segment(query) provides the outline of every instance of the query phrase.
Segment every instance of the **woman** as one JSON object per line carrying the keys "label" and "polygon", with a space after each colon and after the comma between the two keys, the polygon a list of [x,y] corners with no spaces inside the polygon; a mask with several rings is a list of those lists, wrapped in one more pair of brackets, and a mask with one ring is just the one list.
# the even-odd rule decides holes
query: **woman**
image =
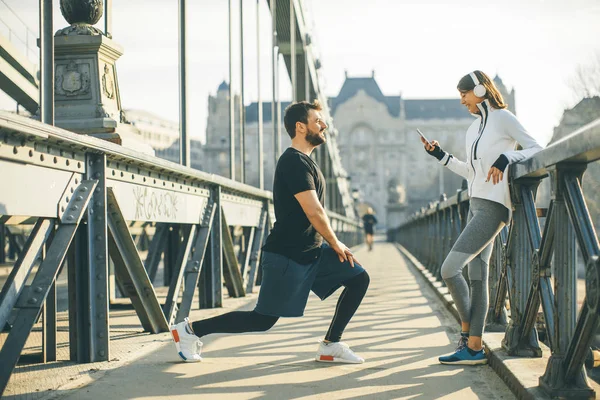
{"label": "woman", "polygon": [[[461,103],[477,118],[468,129],[466,135],[466,162],[460,161],[442,149],[437,141],[428,142],[421,138],[428,153],[438,159],[439,163],[467,179],[470,198],[469,212],[466,225],[441,267],[441,274],[450,292],[461,318],[461,335],[455,353],[438,358],[442,364],[487,364],[487,359],[482,343],[482,335],[489,303],[488,290],[488,271],[494,238],[511,219],[512,209],[507,174],[508,165],[522,160],[538,152],[542,147],[525,129],[507,108],[500,93],[488,76],[480,71],[475,71],[461,78],[457,87],[461,97]],[[461,270],[468,264],[470,290]],[[518,142],[524,150],[515,151]]]}

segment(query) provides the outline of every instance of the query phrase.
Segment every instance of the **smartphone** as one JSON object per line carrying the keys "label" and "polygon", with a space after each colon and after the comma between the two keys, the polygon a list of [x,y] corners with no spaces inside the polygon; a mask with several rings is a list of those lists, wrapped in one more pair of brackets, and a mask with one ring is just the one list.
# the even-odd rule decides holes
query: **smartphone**
{"label": "smartphone", "polygon": [[428,143],[431,143],[418,128],[416,130],[419,135]]}

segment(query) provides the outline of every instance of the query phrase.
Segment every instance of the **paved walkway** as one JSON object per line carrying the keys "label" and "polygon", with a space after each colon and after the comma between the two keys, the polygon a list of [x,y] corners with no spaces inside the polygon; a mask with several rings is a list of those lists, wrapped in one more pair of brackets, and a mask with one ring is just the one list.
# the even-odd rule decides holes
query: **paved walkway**
{"label": "paved walkway", "polygon": [[[367,266],[372,278],[371,286],[361,307],[343,337],[367,362],[360,365],[335,365],[313,362],[318,340],[326,331],[337,300],[337,294],[323,303],[312,295],[304,318],[281,319],[271,331],[261,334],[215,335],[204,338],[204,362],[196,364],[179,363],[173,344],[166,342],[152,352],[127,365],[100,375],[88,385],[80,388],[62,388],[54,392],[55,397],[70,399],[326,399],[440,399],[513,399],[512,393],[489,367],[450,367],[437,364],[437,356],[454,350],[457,324],[424,282],[413,274],[396,248],[388,243],[377,243],[373,252],[357,251],[357,257]],[[214,314],[214,310],[193,311],[193,319]],[[240,309],[253,309],[256,294]]]}

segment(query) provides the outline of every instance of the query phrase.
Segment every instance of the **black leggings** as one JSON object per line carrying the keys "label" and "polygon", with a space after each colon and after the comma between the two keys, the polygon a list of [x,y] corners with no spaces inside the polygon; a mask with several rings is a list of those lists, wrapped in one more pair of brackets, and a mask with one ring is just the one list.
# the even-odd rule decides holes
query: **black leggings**
{"label": "black leggings", "polygon": [[271,316],[260,314],[254,311],[234,311],[211,318],[194,322],[191,324],[195,334],[199,337],[214,333],[235,333],[254,332],[267,331],[276,323],[279,317]]}
{"label": "black leggings", "polygon": [[347,325],[361,303],[368,288],[371,279],[365,270],[364,272],[342,283],[344,289],[337,302],[336,310],[327,333],[324,339],[333,342],[339,342]]}
{"label": "black leggings", "polygon": [[[192,323],[192,328],[198,337],[202,337],[209,334],[218,333],[238,333],[267,331],[278,321],[279,317],[260,314],[255,311],[234,311],[211,318]],[[344,289],[338,300],[335,313],[325,339],[329,341],[336,342],[340,341],[344,330],[360,304],[367,290],[370,280],[369,276],[366,271],[342,283]]]}

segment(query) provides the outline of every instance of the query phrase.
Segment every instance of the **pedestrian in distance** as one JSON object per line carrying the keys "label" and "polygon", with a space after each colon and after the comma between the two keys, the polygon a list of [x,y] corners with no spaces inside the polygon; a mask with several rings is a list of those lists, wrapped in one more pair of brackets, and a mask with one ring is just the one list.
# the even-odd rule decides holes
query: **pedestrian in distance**
{"label": "pedestrian in distance", "polygon": [[343,290],[338,300],[331,323],[324,337],[319,343],[315,359],[320,362],[361,363],[365,360],[353,352],[341,339],[344,330],[361,303],[370,282],[369,276],[349,248],[335,236],[324,208],[326,188],[325,179],[317,164],[310,156],[313,150],[326,141],[326,124],[321,113],[321,107],[318,101],[311,103],[304,101],[290,104],[285,110],[284,125],[292,141],[291,146],[279,158],[274,175],[273,198],[276,220],[263,248],[261,264],[262,270],[262,279],[257,303],[253,311],[235,311],[211,318],[190,323],[188,318],[170,328],[179,356],[186,362],[201,362],[202,337],[215,333],[235,333],[267,331],[282,317],[302,317],[311,290],[323,301],[343,285]]}
{"label": "pedestrian in distance", "polygon": [[371,251],[373,247],[373,243],[374,227],[378,222],[376,217],[375,217],[373,209],[370,207],[368,207],[367,211],[362,218],[363,222],[363,226],[365,234],[365,241],[367,245],[369,251]]}
{"label": "pedestrian in distance", "polygon": [[[511,221],[512,207],[507,175],[509,165],[520,161],[540,151],[543,147],[528,132],[510,111],[492,80],[482,72],[478,70],[466,75],[459,80],[457,88],[460,94],[461,102],[476,118],[466,131],[466,161],[462,161],[442,149],[436,140],[429,141],[421,137],[426,151],[444,166],[467,179],[470,202],[467,223],[442,265],[441,274],[450,292],[461,319],[461,334],[456,350],[453,354],[439,358],[439,363],[468,365],[487,364],[487,357],[481,341],[489,305],[488,285],[489,263],[495,238],[502,228]],[[470,288],[461,271],[468,265]],[[518,143],[523,150],[515,150]]]}

